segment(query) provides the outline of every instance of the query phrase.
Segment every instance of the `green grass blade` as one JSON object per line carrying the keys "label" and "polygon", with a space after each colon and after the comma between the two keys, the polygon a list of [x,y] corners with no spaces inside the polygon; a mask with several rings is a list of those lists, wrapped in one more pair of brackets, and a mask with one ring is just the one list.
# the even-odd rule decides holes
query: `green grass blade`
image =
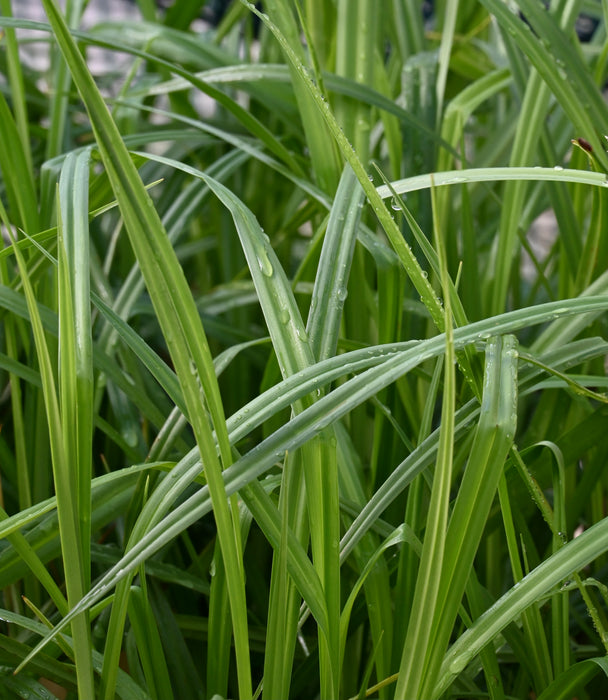
{"label": "green grass blade", "polygon": [[397,698],[418,697],[425,681],[424,661],[427,657],[433,641],[428,621],[436,614],[439,600],[445,550],[454,445],[456,376],[455,371],[455,354],[449,282],[444,242],[441,238],[434,198],[434,193],[432,189],[435,240],[439,258],[442,286],[445,302],[445,364],[441,419],[436,465],[431,490],[427,520],[411,613],[404,643],[395,694]]}
{"label": "green grass blade", "polygon": [[[449,142],[444,140],[424,121],[369,85],[364,85],[344,76],[340,76],[330,72],[323,72],[322,77],[326,88],[332,93],[357,100],[373,107],[377,107],[385,113],[394,116],[406,127],[415,129],[425,138],[440,145],[454,156],[458,157],[458,152]],[[254,65],[238,65],[212,69],[195,74],[207,84],[235,84],[245,90],[252,90],[251,85],[259,81],[275,82],[281,84],[288,84],[290,80],[289,68],[281,64],[258,63]],[[189,81],[184,78],[175,78],[141,90],[143,95],[158,95],[167,94],[188,87]],[[130,94],[134,97],[141,95],[137,89]],[[79,34],[83,39],[86,35]],[[89,42],[94,40],[89,36]]]}
{"label": "green grass blade", "polygon": [[[417,343],[399,354],[391,347],[381,367],[364,372],[322,398],[243,457],[223,474],[227,494],[234,493],[271,467],[288,446],[303,444],[327,424],[339,419],[355,406],[418,364],[443,352],[446,340],[442,335]],[[64,625],[81,609],[98,600],[115,581],[123,577],[189,525],[210,511],[211,505],[206,488],[188,500],[150,530],[145,538],[135,544],[116,565],[107,572],[75,610],[63,620]],[[454,349],[496,334],[513,333],[519,329],[546,322],[560,314],[588,313],[601,314],[608,308],[608,297],[597,296],[540,305],[535,309],[518,310],[478,322],[454,331]],[[343,540],[341,545],[347,554],[405,484],[434,459],[434,453],[422,444],[413,458],[399,466],[370,500]],[[281,407],[297,401],[298,395],[307,395],[316,385],[316,377],[305,383],[306,374],[314,375],[319,371],[317,366],[291,377],[251,404],[248,409],[267,407],[273,396],[279,399]],[[336,375],[328,375],[327,382],[351,370],[348,355],[329,359],[323,364],[336,366]],[[200,468],[196,452],[188,456],[188,468],[196,474]],[[374,358],[369,357],[368,350],[362,350],[359,355],[366,356],[365,362],[374,365]],[[247,422],[244,415],[238,419],[244,426]],[[321,610],[316,606],[319,611],[317,620],[324,620]],[[308,589],[303,581],[302,590]],[[293,393],[286,391],[291,386]],[[313,608],[314,596],[310,601]]]}
{"label": "green grass blade", "polygon": [[[390,570],[384,559],[380,559],[364,579],[364,594],[368,603],[370,629],[375,650],[373,660],[378,678],[384,678],[390,673],[392,649],[392,627],[398,625],[391,599]],[[352,501],[358,511],[366,502],[366,498],[360,462],[346,430],[343,425],[339,424],[335,427],[338,444],[338,459],[341,499]],[[368,563],[381,546],[379,538],[374,533],[369,533],[354,551],[353,556],[361,577]],[[341,616],[341,635],[346,625],[346,609],[343,605]],[[344,657],[341,658],[344,687],[349,671],[344,665]],[[352,520],[343,515],[343,523],[346,528]],[[343,647],[344,638],[340,641]],[[351,591],[355,590],[351,583]]]}
{"label": "green grass blade", "polygon": [[447,531],[445,557],[443,564],[441,590],[435,618],[432,627],[434,636],[423,695],[431,693],[442,660],[447,647],[455,618],[483,532],[504,464],[515,434],[517,415],[517,346],[514,336],[489,339],[486,348],[486,360],[483,395],[479,421],[468,464],[455,502]]}
{"label": "green grass blade", "polygon": [[[336,150],[334,141],[318,112],[299,71],[290,65],[290,72],[303,126],[310,151],[315,176],[321,189],[326,192],[332,192],[335,188],[341,168],[340,158]],[[270,0],[265,7],[274,23],[289,40],[288,46],[294,51],[300,61],[305,62],[305,54],[299,38],[300,31],[296,22],[291,4],[283,0]]]}
{"label": "green grass blade", "polygon": [[[571,665],[569,618],[569,599],[567,594],[558,594],[553,597],[552,604],[552,649],[553,674],[556,679],[567,670]],[[554,501],[553,544],[553,553],[562,547],[567,536],[568,530],[566,516],[566,472],[562,454],[557,446],[549,443],[546,446],[552,449],[554,457],[553,478]]]}
{"label": "green grass blade", "polygon": [[171,700],[174,696],[172,690],[160,635],[147,595],[143,588],[133,586],[130,592],[129,601],[129,617],[137,642],[139,655],[146,677],[148,689],[153,700]]}
{"label": "green grass blade", "polygon": [[89,269],[88,193],[89,154],[86,150],[77,159],[69,155],[63,168],[58,190],[63,226],[60,232],[59,247],[60,253],[65,250],[66,260],[59,264],[60,280],[66,276],[60,287],[59,313],[60,341],[62,349],[60,370],[61,406],[64,430],[64,443],[69,451],[67,456],[71,463],[78,466],[77,482],[79,527],[86,588],[90,585],[90,574],[88,570],[90,560],[91,516],[92,439],[93,431],[93,357],[91,327]]}
{"label": "green grass blade", "polygon": [[212,563],[213,571],[209,601],[208,631],[207,672],[207,691],[211,696],[215,695],[226,696],[228,688],[231,636],[230,626],[226,624],[229,617],[229,603],[226,582],[226,576],[219,547],[216,547],[216,554]]}
{"label": "green grass blade", "polygon": [[[254,216],[228,189],[207,177],[206,182],[230,211],[234,219],[278,360],[281,373],[285,377],[295,374],[314,362],[306,331],[285,275]],[[337,695],[339,659],[338,654],[339,586],[340,582],[337,543],[339,539],[339,526],[338,515],[334,506],[338,497],[337,469],[335,462],[335,443],[328,434],[303,446],[304,472],[311,529],[313,561],[326,590],[330,638],[326,639],[324,629],[319,640],[320,646],[327,645],[326,652],[321,655],[322,689],[328,698]],[[297,414],[312,401],[307,396],[304,402],[294,404],[294,410]]]}
{"label": "green grass blade", "polygon": [[[7,65],[7,74],[16,127],[18,132],[29,172],[32,172],[32,160],[29,135],[30,129],[28,118],[24,79],[19,52],[19,47],[14,28],[10,27],[4,27],[6,45]],[[0,9],[4,19],[12,16],[11,0],[1,0]]]}
{"label": "green grass blade", "polygon": [[[156,63],[171,72],[181,76],[190,85],[201,90],[236,117],[244,127],[282,161],[297,174],[301,174],[301,168],[290,152],[272,133],[263,123],[228,95],[192,72],[182,68],[175,61],[172,50],[181,53],[185,48],[194,52],[201,49],[201,43],[192,40],[187,33],[175,31],[168,27],[160,27],[150,24],[151,36],[146,36],[145,27],[138,26],[134,34],[135,46],[115,41],[116,26],[109,26],[106,32],[101,24],[94,35],[83,32],[71,32],[75,38],[94,43],[102,47],[119,51],[127,50],[136,57]],[[154,53],[138,48],[141,43],[146,50],[152,41]]]}
{"label": "green grass blade", "polygon": [[[157,214],[130,157],[63,19],[53,3],[45,0],[44,6],[76,85],[87,107],[100,152],[145,279],[166,341],[172,356],[201,453],[206,455],[205,472],[214,497],[214,512],[226,567],[231,572],[228,578],[240,689],[244,698],[252,694],[243,571],[238,542],[222,484],[221,469],[207,416],[201,409],[202,401],[207,402],[218,437],[223,464],[230,464],[230,453],[227,441],[223,413],[212,362],[203,328],[183,273]],[[107,693],[112,694],[112,689],[107,685]]]}
{"label": "green grass blade", "polygon": [[[379,14],[374,0],[338,0],[336,10],[336,25],[335,48],[336,73],[341,76],[349,77],[361,85],[372,85],[374,81],[374,57],[378,47]],[[371,116],[367,107],[361,102],[342,97],[335,101],[335,115],[342,128],[362,163],[367,164],[369,158],[370,144]]]}
{"label": "green grass blade", "polygon": [[334,355],[337,347],[342,311],[346,295],[346,290],[361,211],[363,193],[351,169],[348,165],[342,175],[331,211],[315,280],[307,326],[312,351],[316,359],[325,359]]}
{"label": "green grass blade", "polygon": [[[58,513],[66,579],[68,605],[72,607],[83,598],[85,591],[85,573],[78,522],[78,504],[77,483],[74,477],[73,464],[68,463],[63,431],[62,416],[55,386],[54,373],[33,290],[27,276],[25,262],[20,252],[15,247],[15,255],[21,274],[24,291],[27,301],[40,368],[51,448]],[[76,669],[79,693],[85,696],[93,696],[93,671],[91,663],[91,645],[87,613],[76,616],[72,625],[76,654]]]}
{"label": "green grass blade", "polygon": [[[53,602],[61,614],[66,614],[69,608],[64,595],[55,581],[34,550],[32,546],[23,535],[22,533],[14,531],[6,535],[6,537],[21,559],[28,567],[45,589]],[[0,521],[4,523],[11,520],[3,509],[0,513]]]}
{"label": "green grass blade", "polygon": [[387,549],[401,543],[411,541],[412,534],[406,526],[402,525],[380,545],[366,563],[356,582],[352,587],[348,598],[343,607],[340,620],[341,652],[341,663],[344,663],[344,650],[346,642],[348,628],[355,600],[366,580],[370,575],[373,569],[377,564],[379,559]]}
{"label": "green grass blade", "polygon": [[600,671],[608,676],[608,667],[605,656],[581,661],[571,666],[561,674],[549,685],[545,689],[539,696],[539,700],[567,700],[579,693],[584,686]]}
{"label": "green grass blade", "polygon": [[[522,166],[532,161],[542,134],[542,127],[550,102],[550,89],[537,70],[532,70],[528,79],[510,159],[510,166]],[[496,256],[502,263],[496,266],[496,275],[493,285],[494,292],[491,308],[491,313],[499,313],[505,306],[509,281],[517,238],[517,233],[527,187],[523,181],[507,185],[505,189]],[[564,28],[569,27],[575,18],[576,7],[574,3],[561,2],[556,4],[570,11],[563,12],[560,24]]]}
{"label": "green grass blade", "polygon": [[[301,588],[289,575],[293,569],[290,564],[293,548],[290,554],[290,537],[298,542],[298,549],[307,547],[309,539],[309,520],[300,513],[305,503],[305,490],[302,454],[298,452],[286,455],[279,497],[278,509],[281,520],[280,535],[274,549],[268,601],[269,607],[265,649],[263,698],[288,697],[291,688],[296,642],[296,632],[299,620]],[[247,489],[256,501],[265,495],[255,480]],[[259,507],[252,511],[257,520],[260,515]],[[322,584],[316,573],[322,600]],[[263,528],[268,538],[269,530],[267,526]],[[324,614],[327,609],[323,601]],[[251,505],[251,496],[247,501]]]}
{"label": "green grass blade", "polygon": [[608,519],[603,519],[540,564],[519,582],[518,586],[509,590],[506,594],[467,630],[449,650],[444,660],[435,687],[433,697],[440,697],[456,677],[479,652],[481,648],[491,641],[504,627],[514,620],[529,606],[534,604],[562,581],[597,557],[608,549]]}
{"label": "green grass blade", "polygon": [[4,96],[0,93],[0,169],[3,175],[3,182],[5,188],[11,222],[30,233],[35,233],[39,232],[38,219],[38,208],[35,185],[27,154],[23,146],[18,129]]}
{"label": "green grass blade", "polygon": [[443,331],[443,313],[438,299],[411,250],[405,241],[386,207],[370,181],[363,165],[342,131],[330,108],[313,82],[307,70],[283,35],[267,16],[257,10],[255,6],[245,0],[240,0],[267,25],[274,35],[311,96],[329,128],[345,159],[349,163],[361,185],[372,207],[410,279],[439,329]]}
{"label": "green grass blade", "polygon": [[445,4],[445,9],[442,24],[441,39],[438,57],[438,71],[436,85],[437,123],[441,122],[445,96],[445,92],[450,62],[450,57],[452,50],[454,39],[454,34],[458,15],[459,5],[458,0],[454,0]]}
{"label": "green grass blade", "polygon": [[[498,168],[473,168],[418,175],[390,183],[397,194],[404,194],[423,189],[429,189],[433,186],[438,187],[445,185],[450,185],[474,182],[486,182],[515,180],[548,181],[559,181],[577,183],[583,183],[596,186],[607,187],[607,179],[605,174],[592,171],[570,169],[535,167],[502,167]],[[383,185],[378,188],[378,193],[384,200],[394,196],[389,187]]]}
{"label": "green grass blade", "polygon": [[535,32],[505,5],[497,0],[481,0],[482,4],[496,17],[499,23],[513,38],[532,63],[558,100],[577,130],[591,145],[596,156],[604,169],[608,171],[608,161],[599,135],[608,132],[608,113],[606,106],[589,73],[582,62],[580,55],[575,51],[551,14],[546,12],[542,6],[531,0],[520,0],[519,4]]}
{"label": "green grass blade", "polygon": [[[50,159],[64,152],[69,103],[69,96],[71,84],[71,76],[65,61],[57,49],[51,51],[51,69],[53,73],[53,84],[55,89],[51,98],[49,134],[46,144],[46,159]],[[66,22],[70,28],[77,28],[86,3],[82,0],[67,0],[64,10]]]}
{"label": "green grass blade", "polygon": [[447,105],[441,127],[441,135],[445,142],[451,146],[452,150],[442,149],[437,162],[437,170],[442,171],[452,166],[454,157],[461,141],[463,131],[468,120],[477,108],[496,94],[510,85],[513,79],[508,70],[504,69],[487,74],[464,89]]}

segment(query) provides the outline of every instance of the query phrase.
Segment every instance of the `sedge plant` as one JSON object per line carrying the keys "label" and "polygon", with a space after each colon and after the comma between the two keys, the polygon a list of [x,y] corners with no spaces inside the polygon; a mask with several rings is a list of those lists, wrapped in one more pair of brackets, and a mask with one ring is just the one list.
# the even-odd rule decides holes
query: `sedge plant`
{"label": "sedge plant", "polygon": [[[608,72],[608,2],[536,0],[422,3],[418,0],[282,0],[232,2],[217,27],[200,29],[198,19],[216,3],[190,0],[161,9],[147,0],[137,2],[141,22],[108,19],[83,29],[84,2],[43,0],[40,22],[21,18],[17,2],[0,0],[0,226],[0,426],[0,696],[144,700],[227,698],[301,699],[596,698],[608,691],[607,335],[608,285],[608,109],[602,95]],[[98,48],[120,57],[126,70],[93,72],[90,58]],[[48,48],[53,60],[44,77],[26,61],[31,42]],[[595,30],[582,42],[580,26],[584,17]]]}

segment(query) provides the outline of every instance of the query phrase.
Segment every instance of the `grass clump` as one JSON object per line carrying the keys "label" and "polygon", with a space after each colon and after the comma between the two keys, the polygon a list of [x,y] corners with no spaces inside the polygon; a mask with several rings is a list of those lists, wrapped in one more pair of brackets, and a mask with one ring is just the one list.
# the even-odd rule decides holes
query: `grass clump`
{"label": "grass clump", "polygon": [[[267,0],[261,10],[248,2],[233,3],[217,28],[196,34],[196,18],[216,5],[194,0],[159,11],[152,2],[138,2],[143,21],[105,21],[81,30],[82,4],[43,0],[46,22],[25,21],[8,0],[1,0],[0,215],[5,246],[0,253],[1,507],[0,697],[167,698],[543,698],[600,697],[608,686],[606,455],[607,172],[608,109],[602,96],[608,56],[606,3],[536,2],[435,2],[432,16],[410,0]],[[29,41],[48,43],[53,59],[45,80],[21,58]],[[92,76],[89,58],[96,47],[123,57],[127,71]],[[583,44],[575,30],[583,10],[597,27]],[[540,243],[537,218],[552,217]]]}

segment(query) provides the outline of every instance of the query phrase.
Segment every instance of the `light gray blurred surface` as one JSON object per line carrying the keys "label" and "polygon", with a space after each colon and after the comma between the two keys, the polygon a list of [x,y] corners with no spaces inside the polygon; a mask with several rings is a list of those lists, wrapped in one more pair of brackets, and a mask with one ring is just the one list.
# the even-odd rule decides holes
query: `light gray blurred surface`
{"label": "light gray blurred surface", "polygon": [[[136,4],[127,0],[90,0],[83,14],[80,28],[87,29],[102,21],[131,20],[141,20],[141,15]],[[43,72],[49,67],[48,37],[45,33],[31,30],[19,30],[18,35],[23,41],[22,46],[22,59],[29,66],[38,71]],[[87,62],[93,74],[99,74],[121,68],[121,59],[119,55],[113,52],[104,51],[95,47],[87,47]],[[40,0],[13,0],[12,7],[14,17],[46,22],[47,18]],[[59,6],[65,6],[65,0],[59,0]]]}

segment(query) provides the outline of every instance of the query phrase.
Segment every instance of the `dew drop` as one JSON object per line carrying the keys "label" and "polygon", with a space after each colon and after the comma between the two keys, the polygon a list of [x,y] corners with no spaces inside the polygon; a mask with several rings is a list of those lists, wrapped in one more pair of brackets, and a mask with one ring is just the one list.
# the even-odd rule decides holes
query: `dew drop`
{"label": "dew drop", "polygon": [[263,253],[258,253],[257,258],[258,264],[261,271],[264,276],[269,277],[273,276],[273,269],[269,259],[265,252]]}
{"label": "dew drop", "polygon": [[449,670],[451,674],[458,675],[463,671],[466,666],[466,659],[460,656],[453,661],[449,664]]}
{"label": "dew drop", "polygon": [[123,438],[127,443],[130,447],[136,447],[138,443],[138,435],[135,429],[130,426],[126,426],[128,427],[123,428],[122,433]]}

